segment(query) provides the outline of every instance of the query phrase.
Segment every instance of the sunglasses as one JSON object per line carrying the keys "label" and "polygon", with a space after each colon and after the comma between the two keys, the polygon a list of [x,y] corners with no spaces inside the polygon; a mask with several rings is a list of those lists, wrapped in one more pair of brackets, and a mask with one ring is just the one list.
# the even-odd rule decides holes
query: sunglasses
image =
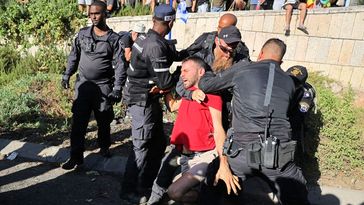
{"label": "sunglasses", "polygon": [[221,50],[225,53],[226,53],[232,54],[233,53],[235,48],[227,47],[223,46],[220,41],[220,38],[218,38],[218,45]]}

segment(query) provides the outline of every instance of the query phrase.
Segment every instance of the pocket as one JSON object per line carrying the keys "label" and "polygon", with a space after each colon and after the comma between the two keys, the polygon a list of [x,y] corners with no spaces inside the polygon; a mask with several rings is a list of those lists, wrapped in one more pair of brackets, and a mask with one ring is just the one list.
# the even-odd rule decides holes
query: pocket
{"label": "pocket", "polygon": [[292,161],[294,160],[294,156],[297,142],[295,141],[288,141],[290,142],[281,143],[279,144],[278,159],[278,167],[280,168],[284,167],[287,163]]}
{"label": "pocket", "polygon": [[248,144],[247,143],[246,149],[247,153],[246,155],[247,165],[252,168],[259,169],[261,162],[261,150],[262,148],[260,142],[252,142]]}

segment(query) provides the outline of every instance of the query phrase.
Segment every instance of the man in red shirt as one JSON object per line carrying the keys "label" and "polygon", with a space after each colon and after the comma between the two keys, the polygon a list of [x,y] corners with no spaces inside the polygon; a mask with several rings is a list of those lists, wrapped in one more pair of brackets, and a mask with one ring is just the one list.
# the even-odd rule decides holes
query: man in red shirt
{"label": "man in red shirt", "polygon": [[[222,101],[220,96],[211,94],[206,94],[205,100],[200,103],[184,99],[174,100],[171,95],[166,95],[166,101],[172,112],[178,109],[178,115],[174,125],[171,137],[171,144],[174,144],[182,153],[180,161],[181,166],[182,176],[169,186],[168,190],[168,194],[171,199],[184,203],[196,202],[198,198],[198,192],[193,188],[205,179],[206,171],[209,163],[218,156],[222,164],[227,163],[226,157],[222,155],[222,149],[224,141],[226,137],[224,130],[222,126],[221,117]],[[191,90],[198,89],[198,84],[199,80],[204,73],[208,65],[200,57],[191,57],[182,62],[181,77],[185,88]],[[231,171],[228,168],[224,174],[224,180],[229,190],[232,189],[235,191],[239,186],[237,177],[232,175]]]}

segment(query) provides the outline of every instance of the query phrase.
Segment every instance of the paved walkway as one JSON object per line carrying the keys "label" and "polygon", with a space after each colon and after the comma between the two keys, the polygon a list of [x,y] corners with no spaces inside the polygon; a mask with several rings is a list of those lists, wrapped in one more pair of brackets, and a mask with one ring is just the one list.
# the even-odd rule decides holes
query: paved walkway
{"label": "paved walkway", "polygon": [[[0,139],[0,154],[5,155],[9,155],[14,152],[15,152],[21,157],[33,160],[45,162],[60,163],[64,162],[69,156],[69,149],[54,146],[48,147],[44,145],[22,142],[14,140]],[[321,205],[364,205],[364,191],[354,190],[339,188],[322,186],[320,187],[309,187],[309,198],[312,204]],[[84,165],[87,169],[99,171],[108,172],[115,174],[121,175],[125,169],[126,157],[114,155],[114,156],[108,159],[103,158],[95,152],[87,151],[85,154],[85,163]],[[256,193],[256,190],[262,190],[261,183],[257,180],[251,180],[250,184],[252,188],[247,192]]]}

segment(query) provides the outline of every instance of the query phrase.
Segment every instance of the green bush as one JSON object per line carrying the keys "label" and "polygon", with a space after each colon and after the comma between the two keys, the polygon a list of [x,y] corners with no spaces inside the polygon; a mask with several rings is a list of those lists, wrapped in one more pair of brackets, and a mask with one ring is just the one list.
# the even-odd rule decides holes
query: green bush
{"label": "green bush", "polygon": [[61,72],[65,70],[66,65],[67,55],[63,50],[59,49],[54,46],[50,46],[48,47],[44,47],[39,49],[37,53],[35,55],[36,60],[40,66],[38,67],[38,71],[54,73],[60,74]]}
{"label": "green bush", "polygon": [[20,124],[25,123],[32,122],[36,122],[40,112],[39,108],[40,108],[36,101],[34,93],[28,92],[30,86],[33,79],[28,76],[24,78],[8,84],[2,87],[0,91],[0,127],[7,129],[12,129]]}
{"label": "green bush", "polygon": [[343,90],[340,94],[335,94],[330,87],[334,82],[316,74],[312,74],[309,79],[315,87],[318,94],[318,107],[319,111],[317,115],[311,114],[308,120],[308,128],[306,136],[311,138],[315,138],[315,135],[319,135],[319,141],[312,140],[305,146],[308,147],[311,145],[318,146],[318,152],[314,153],[315,149],[310,150],[311,156],[316,155],[319,161],[321,171],[350,171],[356,168],[364,169],[363,155],[364,157],[363,148],[363,127],[359,125],[361,121],[359,114],[362,110],[353,106],[355,94],[350,88]]}
{"label": "green bush", "polygon": [[78,28],[86,22],[86,19],[82,19],[80,14],[77,9],[77,5],[76,1],[66,0],[30,0],[29,3],[20,3],[14,0],[7,1],[5,6],[0,14],[0,36],[7,42],[15,42],[19,45],[22,45],[28,47],[32,45],[50,45],[64,41],[72,37]]}
{"label": "green bush", "polygon": [[59,132],[67,130],[69,125],[69,119],[71,116],[71,107],[72,91],[63,91],[60,87],[60,75],[54,74],[49,74],[39,73],[35,75],[25,75],[20,78],[5,85],[0,91],[0,127],[5,130],[15,130],[21,128],[28,128],[39,129],[36,131],[46,136],[55,132]]}
{"label": "green bush", "polygon": [[30,54],[21,54],[21,51],[16,50],[14,46],[5,46],[0,48],[0,85],[3,85],[17,79],[29,74],[34,74],[38,72],[49,73],[55,73],[60,74],[64,70],[67,57],[66,53],[62,50],[58,49],[53,46],[41,48],[36,52],[34,56]]}
{"label": "green bush", "polygon": [[16,47],[12,45],[7,45],[9,46],[1,46],[0,49],[0,74],[3,75],[11,73],[20,59],[20,54],[16,49]]}
{"label": "green bush", "polygon": [[148,6],[144,6],[140,4],[139,4],[134,7],[136,8],[134,8],[130,6],[129,5],[123,8],[117,12],[114,16],[134,16],[149,15],[150,13],[150,7]]}

